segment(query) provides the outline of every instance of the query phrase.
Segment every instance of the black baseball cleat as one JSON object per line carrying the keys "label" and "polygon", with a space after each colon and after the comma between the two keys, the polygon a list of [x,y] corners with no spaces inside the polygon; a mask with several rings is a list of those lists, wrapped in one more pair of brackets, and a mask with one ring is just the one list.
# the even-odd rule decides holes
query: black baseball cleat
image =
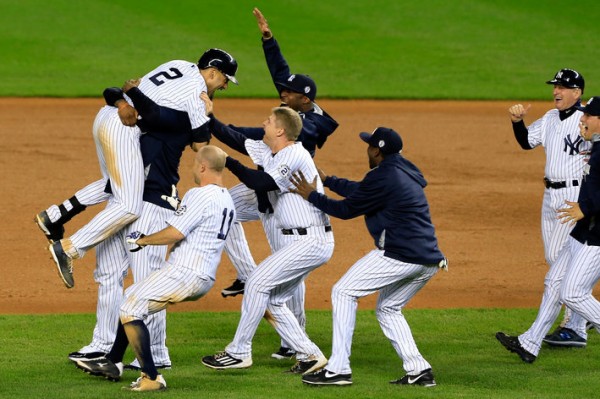
{"label": "black baseball cleat", "polygon": [[406,385],[418,385],[426,387],[433,387],[437,385],[434,379],[434,376],[431,369],[426,369],[415,375],[410,375],[408,374],[397,380],[390,381],[391,384]]}
{"label": "black baseball cleat", "polygon": [[296,354],[296,353],[293,349],[285,347],[280,347],[278,351],[274,353],[271,354],[271,357],[280,360],[288,359],[292,359]]}
{"label": "black baseball cleat", "polygon": [[302,382],[306,384],[313,385],[335,385],[340,386],[351,385],[352,381],[351,374],[339,374],[331,372],[325,369],[322,369],[314,373],[305,375],[302,378]]}
{"label": "black baseball cleat", "polygon": [[36,224],[45,235],[47,240],[51,243],[61,240],[64,236],[65,229],[63,225],[58,223],[52,223],[46,211],[42,211],[34,217],[34,221]]}
{"label": "black baseball cleat", "polygon": [[93,360],[105,357],[107,353],[101,352],[92,352],[84,353],[78,351],[69,353],[68,357],[71,361],[75,362],[78,360]]}
{"label": "black baseball cleat", "polygon": [[67,288],[71,288],[74,286],[73,269],[73,261],[64,251],[60,241],[57,241],[51,244],[50,244],[48,249],[51,254],[54,261],[57,267],[58,272],[60,277]]}
{"label": "black baseball cleat", "polygon": [[233,357],[226,352],[223,351],[211,356],[206,356],[202,358],[202,363],[207,367],[212,368],[217,370],[230,369],[236,369],[249,368],[252,364],[252,358],[238,359]]}
{"label": "black baseball cleat", "polygon": [[555,331],[550,334],[546,335],[542,341],[546,343],[551,346],[566,347],[585,347],[587,343],[586,339],[580,336],[574,331],[571,329],[562,327],[558,327]]}
{"label": "black baseball cleat", "polygon": [[101,376],[111,381],[119,381],[122,375],[123,371],[123,364],[119,362],[115,364],[115,363],[110,360],[106,358],[98,358],[100,359],[88,360],[77,360],[75,363],[76,367],[91,375],[97,376]]}
{"label": "black baseball cleat", "polygon": [[536,360],[536,356],[531,353],[522,347],[517,337],[507,335],[502,332],[498,332],[495,336],[500,343],[508,350],[519,355],[522,360],[527,363],[532,363]]}
{"label": "black baseball cleat", "polygon": [[234,297],[240,294],[244,294],[245,283],[238,279],[236,279],[232,284],[231,286],[227,287],[222,290],[221,294],[224,298],[229,296],[233,296]]}
{"label": "black baseball cleat", "polygon": [[314,355],[310,356],[307,360],[303,361],[297,361],[295,365],[285,372],[304,375],[312,373],[321,369],[326,365],[328,360],[325,356],[321,354],[320,356]]}

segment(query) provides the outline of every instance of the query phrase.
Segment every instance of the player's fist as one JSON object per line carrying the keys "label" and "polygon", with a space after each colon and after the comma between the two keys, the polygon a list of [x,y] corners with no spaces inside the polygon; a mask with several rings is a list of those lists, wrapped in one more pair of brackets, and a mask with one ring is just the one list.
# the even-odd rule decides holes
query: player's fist
{"label": "player's fist", "polygon": [[526,108],[521,104],[517,104],[512,106],[508,110],[511,117],[512,122],[518,122],[522,121],[524,117],[527,113],[531,107],[531,104],[528,104]]}
{"label": "player's fist", "polygon": [[161,195],[161,199],[165,200],[166,201],[176,210],[178,209],[180,202],[180,200],[178,196],[177,189],[175,185],[172,185],[172,191],[171,196],[163,195]]}
{"label": "player's fist", "polygon": [[144,245],[139,245],[138,240],[146,236],[142,233],[138,231],[134,231],[126,236],[126,243],[129,244],[129,251],[132,252],[136,252],[142,249],[143,249]]}

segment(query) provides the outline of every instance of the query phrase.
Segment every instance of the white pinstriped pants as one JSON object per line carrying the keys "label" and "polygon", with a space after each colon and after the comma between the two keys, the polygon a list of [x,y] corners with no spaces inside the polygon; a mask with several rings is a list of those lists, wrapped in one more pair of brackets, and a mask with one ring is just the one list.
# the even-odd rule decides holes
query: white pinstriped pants
{"label": "white pinstriped pants", "polygon": [[311,271],[320,266],[331,258],[334,246],[333,232],[324,232],[324,227],[315,227],[306,235],[281,235],[281,247],[257,266],[246,283],[241,312],[241,316],[234,339],[226,348],[226,352],[236,358],[246,358],[251,357],[252,339],[267,308],[274,317],[276,330],[282,339],[296,352],[298,361],[305,360],[312,355],[322,355],[321,351],[315,343],[311,341],[286,303]]}
{"label": "white pinstriped pants", "polygon": [[404,370],[409,374],[416,374],[431,367],[418,350],[409,326],[402,313],[402,309],[408,302],[438,271],[438,267],[407,263],[384,256],[384,250],[375,249],[356,262],[333,287],[331,296],[333,308],[333,331],[332,354],[326,367],[328,371],[343,374],[351,373],[350,360],[352,340],[356,321],[356,313],[358,305],[358,299],[379,291],[376,310],[377,319],[385,335],[391,342],[396,352],[403,362]]}
{"label": "white pinstriped pants", "polygon": [[[261,220],[272,254],[281,247],[281,230],[276,228],[274,214],[263,214],[258,211],[258,205],[255,191],[240,183],[229,190],[235,205],[237,218],[236,222],[232,224],[225,243],[225,250],[237,273],[237,279],[245,282],[256,267],[256,264],[251,253],[241,222]],[[305,283],[301,282],[290,298],[287,305],[299,322],[300,326],[304,329],[306,324],[305,307]],[[290,344],[282,338],[280,346],[289,348]]]}
{"label": "white pinstriped pants", "polygon": [[87,224],[70,237],[64,241],[63,247],[68,254],[75,257],[82,257],[88,250],[115,233],[138,217],[142,208],[142,196],[145,176],[139,141],[141,133],[138,127],[131,128],[123,125],[118,117],[117,108],[105,106],[97,114],[93,127],[93,135],[101,171],[104,179],[111,179],[112,201]]}
{"label": "white pinstriped pants", "polygon": [[185,301],[194,301],[205,295],[214,284],[214,280],[208,276],[202,275],[192,268],[171,264],[165,261],[162,268],[154,272],[145,279],[133,285],[126,290],[125,299],[120,308],[120,319],[123,324],[135,320],[144,320],[149,316],[158,312],[164,313],[168,305]]}
{"label": "white pinstriped pants", "polygon": [[[167,246],[148,246],[141,250],[134,253],[128,251],[128,246],[125,242],[125,236],[133,231],[140,231],[146,234],[151,234],[167,227],[165,222],[175,211],[144,201],[140,218],[108,239],[100,243],[96,249],[97,264],[94,273],[94,277],[98,285],[97,321],[94,330],[92,342],[80,351],[85,352],[97,351],[108,352],[112,347],[115,338],[119,316],[119,311],[124,297],[123,293],[124,279],[130,267],[132,271],[134,283],[142,281],[154,271],[158,270],[163,265],[167,251]],[[152,355],[156,364],[171,364],[166,341],[166,311],[151,315],[145,321],[150,333]]]}
{"label": "white pinstriped pants", "polygon": [[600,246],[595,246],[583,244],[570,237],[571,255],[570,265],[566,272],[561,289],[561,299],[564,304],[593,324],[596,330],[600,332],[600,302],[592,294],[592,290],[600,278]]}
{"label": "white pinstriped pants", "polygon": [[[551,269],[558,258],[561,251],[567,244],[568,238],[573,226],[569,224],[563,224],[557,218],[557,210],[565,207],[565,200],[573,201],[577,201],[580,185],[573,187],[567,187],[560,189],[545,189],[543,198],[541,219],[542,237],[544,245],[545,257],[547,263]],[[578,314],[571,311],[567,308],[563,319],[564,327],[572,329],[583,338],[587,338],[586,321]]]}
{"label": "white pinstriped pants", "polygon": [[[560,312],[561,306],[561,293],[564,289],[566,276],[579,273],[572,270],[574,267],[579,268],[573,260],[574,249],[579,243],[570,236],[567,241],[556,260],[551,266],[545,277],[545,287],[544,292],[538,313],[534,322],[528,330],[519,336],[519,341],[524,348],[531,353],[537,356],[541,348],[542,343],[545,336],[550,330]],[[584,327],[584,333],[577,332],[582,337],[587,339],[587,332]],[[592,284],[587,294],[591,296]],[[576,311],[575,314],[583,314]],[[600,251],[595,253],[600,255]],[[588,247],[591,248],[599,248],[597,247]]]}

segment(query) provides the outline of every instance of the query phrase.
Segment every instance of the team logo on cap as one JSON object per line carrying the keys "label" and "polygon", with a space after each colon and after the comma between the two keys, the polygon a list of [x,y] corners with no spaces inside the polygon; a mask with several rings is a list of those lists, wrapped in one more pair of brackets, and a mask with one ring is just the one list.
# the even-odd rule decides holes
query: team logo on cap
{"label": "team logo on cap", "polygon": [[378,143],[379,148],[383,148],[385,146],[385,142],[384,140],[380,140]]}

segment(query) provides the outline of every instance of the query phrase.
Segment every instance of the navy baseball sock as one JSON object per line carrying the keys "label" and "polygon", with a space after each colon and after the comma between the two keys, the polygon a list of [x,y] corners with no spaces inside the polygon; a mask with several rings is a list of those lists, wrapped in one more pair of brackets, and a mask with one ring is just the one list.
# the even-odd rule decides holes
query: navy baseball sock
{"label": "navy baseball sock", "polygon": [[123,324],[119,320],[118,325],[117,332],[113,346],[109,352],[106,357],[114,363],[122,362],[127,347],[129,343],[129,341],[124,329]]}

